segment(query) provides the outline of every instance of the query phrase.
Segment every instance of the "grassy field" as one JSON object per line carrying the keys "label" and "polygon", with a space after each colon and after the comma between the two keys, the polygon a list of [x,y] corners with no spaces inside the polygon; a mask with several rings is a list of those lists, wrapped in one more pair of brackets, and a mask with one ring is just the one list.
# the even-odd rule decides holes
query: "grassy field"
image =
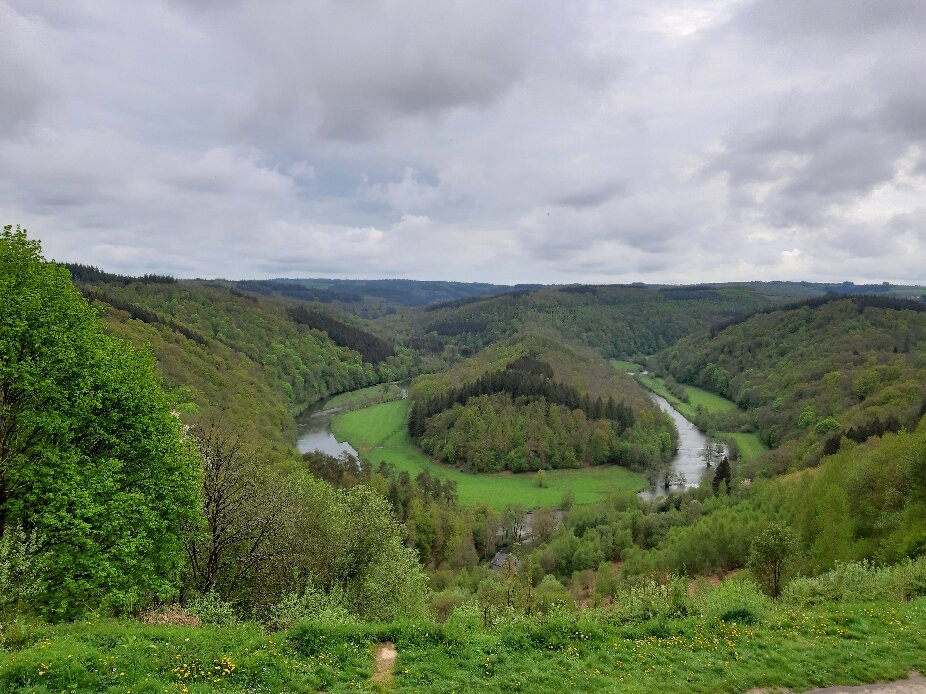
{"label": "grassy field", "polygon": [[643,370],[642,366],[633,362],[615,359],[610,359],[610,365],[619,371],[627,373],[635,373]]}
{"label": "grassy field", "polygon": [[325,404],[326,408],[338,408],[346,410],[357,409],[384,402],[393,401],[402,398],[403,388],[398,382],[390,382],[343,393],[329,399]]}
{"label": "grassy field", "polygon": [[397,470],[415,475],[424,470],[433,475],[456,482],[461,505],[487,503],[498,510],[511,503],[519,503],[528,508],[559,506],[565,494],[571,490],[578,504],[595,502],[613,488],[637,491],[647,488],[646,481],[639,475],[619,466],[606,466],[573,470],[553,470],[546,473],[547,487],[541,488],[536,485],[535,473],[516,474],[469,474],[435,462],[418,449],[408,436],[406,431],[407,401],[399,400],[339,414],[332,421],[332,431],[339,440],[346,440],[363,456],[375,464],[385,461],[395,466]]}
{"label": "grassy field", "polygon": [[[811,687],[901,679],[912,669],[926,668],[926,599],[904,603],[841,604],[810,608],[778,608],[752,625],[708,617],[662,618],[621,623],[582,614],[507,621],[486,631],[479,626],[479,614],[445,625],[409,624],[342,626],[304,625],[285,632],[265,633],[256,624],[237,627],[153,627],[134,622],[96,620],[65,625],[22,628],[8,623],[0,638],[0,691],[12,693],[97,692],[196,694],[211,692],[328,692],[385,691],[430,693],[473,692],[620,692],[648,694],[655,692],[744,692],[754,687],[787,687],[801,692]],[[394,681],[385,686],[370,682],[375,644],[389,640],[398,650]]]}
{"label": "grassy field", "polygon": [[[682,402],[668,390],[662,379],[651,375],[638,375],[637,379],[648,389],[664,398],[689,421],[695,422],[699,405],[706,412],[719,413],[728,412],[737,408],[735,403],[711,392],[689,385],[681,384],[690,399],[688,403]],[[750,460],[761,456],[768,450],[755,433],[733,432],[715,432],[718,437],[737,440],[742,460]]]}
{"label": "grassy field", "polygon": [[761,441],[756,433],[731,432],[719,432],[718,437],[725,439],[732,439],[736,441],[739,449],[740,458],[743,460],[752,460],[761,456],[769,450]]}

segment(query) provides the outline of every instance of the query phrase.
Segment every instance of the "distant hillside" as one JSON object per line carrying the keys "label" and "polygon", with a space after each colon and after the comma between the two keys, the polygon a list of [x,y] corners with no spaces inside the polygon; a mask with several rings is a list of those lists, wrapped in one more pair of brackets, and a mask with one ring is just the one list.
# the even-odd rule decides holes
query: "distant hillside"
{"label": "distant hillside", "polygon": [[288,451],[295,435],[294,414],[328,395],[410,375],[415,370],[413,355],[362,321],[337,309],[250,295],[222,285],[155,278],[137,279],[77,272],[78,286],[100,311],[109,330],[138,346],[151,346],[166,384],[170,387],[175,406],[188,421],[215,419],[231,424],[243,434],[280,452]]}
{"label": "distant hillside", "polygon": [[653,405],[634,380],[612,369],[606,362],[586,348],[572,347],[548,336],[530,332],[494,346],[461,363],[448,372],[419,377],[412,386],[409,431],[425,450],[442,460],[474,472],[509,470],[516,471],[579,467],[591,464],[616,463],[639,469],[666,464],[675,449],[675,430],[670,420]]}
{"label": "distant hillside", "polygon": [[524,287],[535,287],[540,285],[525,285],[518,287],[480,283],[441,281],[421,281],[401,279],[361,280],[349,280],[314,278],[306,279],[290,279],[282,278],[269,280],[243,280],[232,283],[237,289],[262,295],[333,304],[357,314],[371,318],[391,313],[402,307],[420,307],[428,305],[500,294]]}
{"label": "distant hillside", "polygon": [[570,341],[577,341],[599,350],[607,357],[624,357],[653,353],[673,343],[681,337],[722,320],[794,299],[791,295],[767,295],[757,288],[706,285],[667,287],[613,285],[609,286],[576,285],[564,287],[518,291],[493,297],[461,301],[430,307],[406,318],[411,324],[412,343],[426,349],[439,350],[450,344],[470,355],[486,346],[514,335],[530,324],[553,329]]}
{"label": "distant hillside", "polygon": [[698,386],[732,399],[746,411],[745,424],[756,428],[766,443],[773,447],[785,445],[777,457],[778,466],[816,461],[821,454],[836,452],[842,436],[858,441],[904,427],[913,428],[926,408],[926,303],[882,297],[855,296],[815,299],[796,307],[759,313],[711,334],[705,332],[687,337],[657,355],[656,366],[681,382]]}

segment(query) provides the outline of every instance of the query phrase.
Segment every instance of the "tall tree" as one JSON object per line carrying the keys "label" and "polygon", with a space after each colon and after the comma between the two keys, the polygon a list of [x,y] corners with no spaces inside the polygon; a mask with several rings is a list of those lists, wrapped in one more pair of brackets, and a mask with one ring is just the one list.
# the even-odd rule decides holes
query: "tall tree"
{"label": "tall tree", "polygon": [[183,530],[198,514],[198,466],[192,445],[182,437],[179,421],[172,415],[156,374],[153,358],[104,333],[93,309],[73,286],[67,268],[43,261],[39,243],[29,240],[24,231],[7,226],[0,237],[0,534],[16,528],[39,538],[37,608],[49,616],[66,617],[91,608],[128,609],[156,596],[167,598],[174,590],[184,555]]}

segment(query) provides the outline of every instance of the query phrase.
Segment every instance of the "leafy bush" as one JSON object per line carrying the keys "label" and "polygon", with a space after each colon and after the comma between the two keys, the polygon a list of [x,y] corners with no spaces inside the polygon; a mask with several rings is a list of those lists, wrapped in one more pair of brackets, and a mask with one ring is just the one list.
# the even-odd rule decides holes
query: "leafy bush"
{"label": "leafy bush", "polygon": [[640,579],[626,590],[619,593],[614,599],[614,604],[610,611],[611,615],[620,621],[636,621],[660,617],[685,616],[689,611],[689,601],[687,593],[687,580],[678,576],[670,576],[663,584],[651,578]]}
{"label": "leafy bush", "polygon": [[270,626],[275,629],[288,629],[302,622],[312,622],[330,625],[343,625],[357,623],[336,594],[325,594],[320,591],[310,589],[302,594],[290,593],[284,596],[282,600],[270,609]]}
{"label": "leafy bush", "polygon": [[190,614],[200,619],[203,624],[231,627],[237,625],[239,621],[232,604],[223,600],[216,592],[211,591],[204,594],[196,596],[190,603],[188,610]]}
{"label": "leafy bush", "polygon": [[756,583],[748,579],[736,579],[726,581],[716,586],[709,586],[695,595],[692,601],[694,609],[707,619],[714,621],[734,622],[748,624],[758,623],[766,616],[771,606],[771,602]]}
{"label": "leafy bush", "polygon": [[34,532],[28,535],[21,529],[15,526],[7,529],[0,537],[0,612],[10,609],[21,611],[24,605],[39,592],[38,582],[37,557],[41,544]]}
{"label": "leafy bush", "polygon": [[837,564],[834,569],[818,576],[798,578],[789,583],[783,594],[783,599],[787,602],[800,605],[812,605],[833,602],[865,602],[883,600],[894,601],[909,600],[926,594],[926,556],[890,566],[877,566],[868,561]]}

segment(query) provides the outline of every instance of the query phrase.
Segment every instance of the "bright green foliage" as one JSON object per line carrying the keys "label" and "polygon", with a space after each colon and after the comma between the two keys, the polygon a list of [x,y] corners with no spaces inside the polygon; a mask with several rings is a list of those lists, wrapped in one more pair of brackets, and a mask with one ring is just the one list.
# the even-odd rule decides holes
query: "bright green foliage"
{"label": "bright green foliage", "polygon": [[757,574],[772,597],[778,597],[784,584],[785,573],[792,564],[797,550],[797,539],[793,531],[786,526],[776,523],[772,523],[756,536],[750,548],[749,559],[749,566]]}
{"label": "bright green foliage", "polygon": [[182,439],[178,420],[171,413],[155,373],[153,358],[104,333],[94,311],[73,287],[67,269],[42,261],[39,245],[8,227],[0,238],[0,529],[4,534],[20,527],[39,538],[41,548],[37,555],[38,593],[32,604],[40,611],[56,618],[78,614],[91,607],[119,610],[136,607],[155,596],[170,596],[182,558],[182,530],[197,518],[197,463],[192,447]]}

